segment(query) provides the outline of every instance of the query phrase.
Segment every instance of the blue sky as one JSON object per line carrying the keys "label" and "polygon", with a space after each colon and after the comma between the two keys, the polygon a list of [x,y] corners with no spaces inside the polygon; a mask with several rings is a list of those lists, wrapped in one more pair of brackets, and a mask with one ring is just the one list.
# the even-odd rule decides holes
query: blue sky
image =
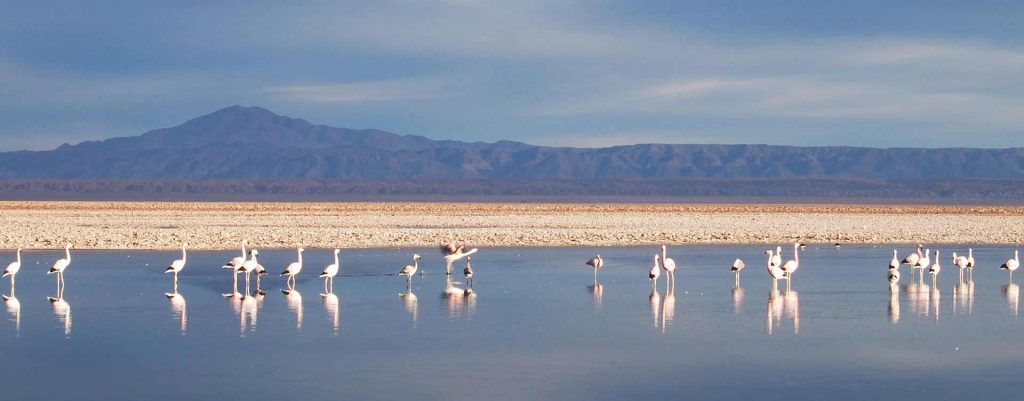
{"label": "blue sky", "polygon": [[340,1],[175,1],[7,2],[0,17],[0,150],[52,148],[66,142],[141,134],[236,104],[258,106],[320,124],[352,128],[374,128],[441,139],[477,141],[515,140],[538,144],[593,147],[638,143],[761,143],[803,145],[1024,147],[1024,3],[1017,1],[689,1],[521,1],[453,0],[348,2]]}

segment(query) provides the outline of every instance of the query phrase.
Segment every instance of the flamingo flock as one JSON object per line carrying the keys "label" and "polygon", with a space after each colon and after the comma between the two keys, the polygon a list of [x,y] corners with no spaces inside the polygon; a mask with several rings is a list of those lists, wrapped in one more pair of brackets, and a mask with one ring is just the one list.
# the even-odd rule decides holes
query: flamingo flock
{"label": "flamingo flock", "polygon": [[[888,271],[887,278],[892,296],[890,307],[890,317],[894,322],[899,320],[899,286],[902,276],[900,269],[904,265],[910,266],[911,277],[916,277],[916,282],[907,285],[912,299],[924,295],[929,304],[926,308],[937,316],[939,296],[937,282],[942,269],[942,252],[918,244],[913,252],[900,259],[898,249],[893,249],[887,264]],[[265,294],[261,285],[261,277],[267,274],[267,270],[259,261],[260,250],[249,247],[248,240],[241,240],[241,253],[221,266],[232,271],[232,292],[224,296],[238,300],[241,311],[255,308]],[[646,269],[651,288],[650,298],[655,316],[656,325],[665,326],[666,315],[673,316],[677,265],[674,259],[668,255],[668,245],[661,245],[657,252],[651,255],[651,263]],[[445,298],[450,299],[473,296],[474,272],[471,255],[480,252],[478,248],[466,249],[465,245],[448,244],[442,247],[446,273]],[[791,257],[784,262],[783,246],[765,249],[766,270],[771,280],[772,290],[769,305],[770,316],[779,316],[772,307],[781,280],[786,280],[786,295],[782,296],[784,306],[792,298],[795,306],[796,293],[792,288],[793,277],[800,267],[800,254],[807,246],[799,242],[793,244]],[[66,271],[71,266],[73,245],[69,243],[64,248],[63,257],[56,260],[45,274],[56,274],[57,289],[56,296],[47,297],[59,315],[64,316],[70,331],[70,306],[63,297]],[[950,263],[957,268],[960,283],[954,289],[954,304],[963,308],[963,297],[973,291],[973,270],[976,264],[972,247],[965,253],[951,251]],[[181,245],[181,257],[169,263],[164,271],[173,275],[173,292],[165,293],[174,311],[181,317],[181,332],[185,331],[185,299],[178,291],[179,276],[188,265],[188,242]],[[407,308],[414,316],[416,297],[413,293],[413,277],[420,272],[422,276],[421,255],[413,254],[411,263],[403,267],[396,275],[406,279],[405,292],[399,294]],[[302,296],[295,291],[296,279],[303,269],[303,247],[295,250],[295,261],[285,266],[279,275],[285,278],[286,289],[282,290],[291,304]],[[340,249],[333,249],[333,262],[326,265],[318,276],[324,279],[324,291],[321,295],[326,304],[337,305],[337,297],[333,292],[333,283],[340,271]],[[17,248],[14,253],[14,260],[3,270],[2,277],[10,279],[10,294],[1,296],[10,309],[20,310],[20,304],[15,296],[15,280],[23,265],[23,249]],[[603,256],[595,255],[584,263],[593,270],[593,285],[588,287],[599,307],[604,286],[598,282],[598,273],[606,265]],[[736,258],[729,267],[734,276],[734,308],[737,312],[744,296],[739,277],[747,265],[741,258]],[[1018,294],[1017,285],[1013,283],[1012,274],[1020,267],[1019,250],[1014,250],[1013,255],[998,267],[1008,272],[1009,282],[1004,288],[1004,294]],[[466,287],[461,289],[451,279],[451,266],[460,259],[466,259],[463,271]],[[245,274],[245,293],[239,293],[238,274]],[[665,275],[665,297],[658,290],[658,280]],[[930,286],[922,283],[925,271],[931,277]],[[251,292],[251,281],[255,275],[256,290]],[[256,315],[254,311],[247,315],[254,323]],[[301,306],[296,311],[301,327]]]}

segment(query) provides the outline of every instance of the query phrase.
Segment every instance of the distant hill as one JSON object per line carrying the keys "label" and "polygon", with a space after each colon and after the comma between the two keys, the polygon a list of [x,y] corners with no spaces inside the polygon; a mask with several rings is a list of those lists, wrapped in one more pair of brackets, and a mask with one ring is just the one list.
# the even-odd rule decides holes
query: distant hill
{"label": "distant hill", "polygon": [[421,136],[400,135],[378,130],[357,130],[316,125],[303,120],[280,116],[262,108],[234,106],[188,121],[176,127],[154,130],[141,135],[67,145],[48,151],[24,151],[0,153],[0,180],[47,179],[269,180],[292,179],[319,180],[602,180],[641,179],[807,179],[918,180],[1024,179],[1024,148],[998,149],[947,148],[943,149],[773,146],[765,145],[693,145],[643,144],[602,148],[543,147],[508,141],[489,143],[432,140]]}

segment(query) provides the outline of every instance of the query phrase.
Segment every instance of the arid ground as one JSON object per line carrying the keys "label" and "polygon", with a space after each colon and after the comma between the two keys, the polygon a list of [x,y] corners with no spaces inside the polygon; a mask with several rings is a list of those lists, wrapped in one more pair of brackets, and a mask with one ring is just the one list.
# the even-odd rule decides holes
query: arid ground
{"label": "arid ground", "polygon": [[266,248],[304,247],[393,247],[437,245],[451,241],[465,242],[475,246],[554,246],[577,245],[598,246],[699,243],[787,243],[797,241],[811,243],[1018,243],[1024,236],[1024,207],[988,206],[869,205],[778,205],[494,203],[284,203],[200,202],[0,202],[0,247],[57,248],[70,241],[79,249],[172,249],[187,241],[196,249],[232,249],[245,237],[255,246]]}

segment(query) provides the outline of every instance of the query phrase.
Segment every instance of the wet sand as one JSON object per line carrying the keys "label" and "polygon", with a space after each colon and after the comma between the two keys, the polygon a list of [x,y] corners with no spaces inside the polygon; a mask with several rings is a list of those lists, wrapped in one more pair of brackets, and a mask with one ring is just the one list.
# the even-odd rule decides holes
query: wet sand
{"label": "wet sand", "polygon": [[286,248],[300,246],[315,248],[349,248],[431,246],[451,241],[466,242],[474,246],[602,246],[699,243],[788,243],[796,241],[811,243],[1017,243],[1024,237],[1024,207],[1004,206],[857,205],[637,204],[502,203],[320,203],[204,202],[11,202],[0,202],[0,247],[59,248],[69,240],[79,249],[174,249],[187,240],[194,249],[234,249],[242,237],[261,248]]}

